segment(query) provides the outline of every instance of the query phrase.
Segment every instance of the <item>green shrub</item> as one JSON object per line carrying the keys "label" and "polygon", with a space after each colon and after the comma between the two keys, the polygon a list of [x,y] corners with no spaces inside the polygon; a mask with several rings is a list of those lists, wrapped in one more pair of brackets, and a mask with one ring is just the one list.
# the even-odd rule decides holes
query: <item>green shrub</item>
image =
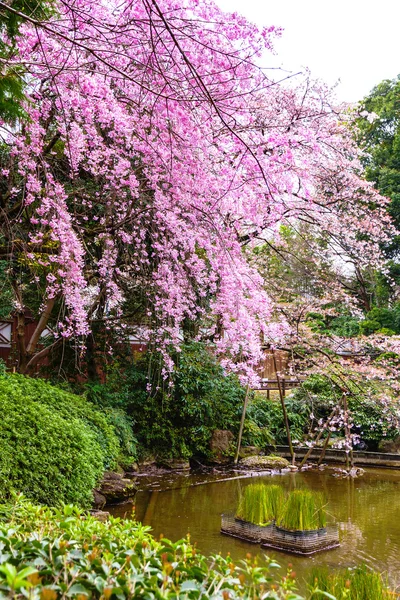
{"label": "green shrub", "polygon": [[[352,432],[358,434],[368,444],[369,450],[377,447],[379,441],[383,439],[392,439],[398,435],[398,425],[397,406],[395,402],[391,403],[381,401],[382,394],[387,397],[390,392],[386,384],[378,381],[357,380],[357,373],[352,382],[352,373],[348,373],[347,384],[350,391],[348,398],[348,405],[353,426]],[[320,375],[311,375],[297,388],[293,391],[291,397],[294,405],[302,406],[305,413],[312,410],[316,422],[320,419],[326,419],[331,412],[333,407],[339,403],[342,395],[341,389],[327,377]],[[399,356],[387,353],[376,360],[388,360],[392,362]],[[343,434],[343,430],[332,433],[332,438]],[[305,431],[310,427],[308,418],[303,431]]]}
{"label": "green shrub", "polygon": [[392,337],[390,336],[396,335],[396,332],[394,330],[384,327],[380,329],[375,333],[384,336]]}
{"label": "green shrub", "polygon": [[[173,388],[163,387],[163,380],[159,372],[160,360],[157,354],[147,353],[141,359],[109,371],[106,384],[102,386],[98,384],[88,386],[88,397],[99,405],[123,409],[132,420],[134,434],[143,452],[149,452],[163,458],[188,458],[194,455],[205,457],[209,456],[209,443],[214,429],[228,429],[234,433],[238,430],[245,393],[244,389],[234,375],[226,376],[222,368],[204,344],[193,342],[183,344],[181,353],[177,353]],[[150,373],[151,392],[148,391]]]}
{"label": "green shrub", "polygon": [[[81,515],[73,506],[66,506],[61,512],[33,506],[19,500],[16,506],[3,508],[3,521],[0,525],[1,552],[2,562],[0,569],[0,596],[20,600],[54,600],[64,598],[121,600],[130,598],[182,600],[254,599],[265,596],[287,600],[300,597],[294,593],[295,583],[290,575],[275,583],[268,565],[276,568],[276,564],[250,557],[236,565],[229,556],[225,558],[220,555],[205,557],[187,540],[170,541],[164,538],[157,541],[149,533],[150,528],[132,521],[112,518],[105,524],[87,515]],[[268,591],[273,583],[276,591],[271,597]]]}
{"label": "green shrub", "polygon": [[[248,435],[248,431],[257,426],[259,433],[260,441],[266,445],[275,442],[275,444],[286,444],[287,440],[282,409],[280,401],[272,400],[267,400],[266,395],[256,394],[254,398],[249,405],[246,418],[248,423],[245,430],[242,443],[251,445],[252,438]],[[309,417],[312,409],[310,405],[291,396],[288,396],[285,401],[292,439],[297,440],[301,440],[309,424]],[[253,439],[257,439],[257,436],[253,434]]]}
{"label": "green shrub", "polygon": [[108,417],[84,397],[76,395],[53,385],[42,379],[35,379],[16,374],[12,374],[0,379],[0,395],[22,395],[27,399],[41,404],[49,408],[52,412],[67,420],[74,418],[79,419],[90,428],[102,449],[103,465],[106,470],[116,466],[116,460],[120,451],[119,442],[113,426]]}
{"label": "green shrub", "polygon": [[[71,413],[63,415],[50,403],[48,405],[35,395],[29,386],[19,385],[21,377],[0,377],[0,411],[2,416],[0,423],[0,498],[4,501],[15,491],[22,492],[35,501],[56,505],[62,502],[74,502],[83,506],[90,505],[92,498],[91,492],[103,472],[104,453],[92,429],[84,422]],[[46,386],[50,395],[52,386]]]}
{"label": "green shrub", "polygon": [[323,334],[332,334],[343,337],[354,337],[360,334],[360,321],[352,315],[348,313],[337,315],[339,316],[331,316],[330,314],[312,313],[308,313],[307,318],[307,324],[311,329],[313,331]]}
{"label": "green shrub", "polygon": [[393,309],[387,308],[381,308],[375,307],[365,315],[367,320],[375,321],[379,323],[379,329],[386,328],[392,330],[396,333],[400,332],[399,327],[400,324],[399,319],[400,314],[399,311],[399,306],[395,306]]}
{"label": "green shrub", "polygon": [[118,409],[108,408],[105,411],[111,424],[112,424],[119,441],[120,451],[118,458],[118,463],[121,467],[126,468],[130,467],[138,458],[138,442],[133,432],[133,420],[122,410]]}
{"label": "green shrub", "polygon": [[360,322],[360,333],[363,335],[370,335],[376,332],[381,328],[381,324],[378,321],[374,320],[367,319],[365,320]]}
{"label": "green shrub", "polygon": [[310,490],[303,490],[295,490],[289,494],[282,510],[278,523],[282,527],[293,531],[300,530],[304,531],[322,528],[326,526],[326,516],[325,505],[326,503],[322,494],[318,492],[314,492]]}
{"label": "green shrub", "polygon": [[244,429],[242,439],[242,446],[256,446],[260,448],[264,448],[267,446],[275,444],[275,438],[269,427],[265,426],[260,426],[252,419],[253,415],[247,415],[245,422]]}
{"label": "green shrub", "polygon": [[268,524],[277,518],[284,502],[284,492],[281,486],[275,485],[253,484],[246,487],[240,499],[236,517],[254,524],[263,526]]}

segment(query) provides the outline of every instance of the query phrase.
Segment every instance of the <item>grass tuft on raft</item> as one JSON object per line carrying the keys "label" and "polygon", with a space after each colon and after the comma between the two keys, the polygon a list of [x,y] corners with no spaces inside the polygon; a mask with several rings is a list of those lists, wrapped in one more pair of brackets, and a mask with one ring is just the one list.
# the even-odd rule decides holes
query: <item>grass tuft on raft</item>
{"label": "grass tuft on raft", "polygon": [[322,493],[309,490],[301,490],[295,490],[289,494],[283,507],[280,515],[277,521],[277,526],[294,531],[303,531],[320,529],[326,526],[326,512],[325,507],[326,503]]}
{"label": "grass tuft on raft", "polygon": [[284,492],[281,486],[275,485],[253,484],[246,487],[241,497],[236,517],[243,520],[254,524],[263,526],[267,525],[277,518],[280,509],[284,501]]}
{"label": "grass tuft on raft", "polygon": [[325,566],[321,567],[314,567],[311,573],[309,587],[310,592],[308,598],[311,600],[323,600],[330,597],[334,597],[338,599],[346,598],[346,600],[388,600],[394,596],[388,589],[387,583],[384,577],[379,573],[370,570],[364,564],[354,569],[345,569],[334,571]]}

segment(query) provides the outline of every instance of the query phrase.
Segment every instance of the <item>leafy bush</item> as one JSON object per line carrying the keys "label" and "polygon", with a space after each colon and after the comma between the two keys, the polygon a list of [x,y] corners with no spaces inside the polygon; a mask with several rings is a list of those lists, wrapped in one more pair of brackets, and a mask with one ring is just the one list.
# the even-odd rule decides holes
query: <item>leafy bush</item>
{"label": "leafy bush", "polygon": [[396,304],[393,308],[380,308],[376,307],[367,313],[366,319],[379,323],[379,329],[386,328],[393,331],[395,333],[400,333],[400,304]]}
{"label": "leafy bush", "polygon": [[[165,389],[158,370],[159,358],[156,354],[148,353],[136,362],[109,371],[106,386],[97,384],[88,388],[88,397],[99,405],[120,408],[126,412],[132,420],[134,434],[143,450],[164,458],[188,458],[194,455],[209,456],[209,443],[214,429],[229,429],[235,434],[238,430],[245,393],[237,378],[233,375],[225,376],[224,371],[215,358],[202,343],[191,342],[183,345],[182,350],[176,357],[175,384],[173,389]],[[151,393],[147,389],[149,372],[151,376]]]}
{"label": "leafy bush", "polygon": [[[2,416],[0,424],[0,497],[3,501],[11,496],[13,491],[20,491],[36,501],[56,505],[63,501],[74,502],[83,506],[90,505],[92,498],[91,492],[103,472],[104,452],[93,430],[72,412],[60,411],[51,402],[45,403],[41,395],[35,393],[36,386],[29,386],[29,380],[23,385],[23,377],[0,377],[0,409]],[[47,390],[49,397],[54,392],[52,386],[39,387],[41,391]],[[56,389],[54,398],[61,397]]]}
{"label": "leafy bush", "polygon": [[380,323],[375,320],[367,319],[365,320],[360,322],[360,331],[362,335],[370,335],[378,331],[381,327]]}
{"label": "leafy bush", "polygon": [[[282,409],[280,402],[273,400],[268,400],[264,395],[256,394],[249,406],[247,412],[247,417],[248,423],[243,439],[245,443],[251,443],[248,437],[247,432],[249,428],[253,427],[253,423],[260,429],[265,432],[265,439],[266,444],[270,444],[272,438],[276,444],[286,444],[287,440]],[[309,418],[311,411],[311,407],[306,403],[291,396],[285,398],[285,402],[292,438],[293,439],[301,440],[309,422]]]}
{"label": "leafy bush", "polygon": [[133,432],[133,421],[123,410],[117,409],[109,408],[105,410],[109,420],[113,427],[119,441],[120,453],[117,460],[119,465],[123,468],[128,468],[137,460],[138,454],[138,441]]}
{"label": "leafy bush", "polygon": [[360,334],[360,320],[348,313],[342,314],[337,316],[333,316],[328,314],[314,313],[308,313],[307,318],[307,324],[311,329],[313,331],[323,334],[332,334],[343,337],[354,337]]}
{"label": "leafy bush", "polygon": [[[260,598],[262,592],[270,597],[281,599],[301,598],[293,593],[296,582],[289,576],[274,584],[270,569],[277,564],[263,561],[261,565],[251,556],[237,565],[231,559],[219,555],[208,558],[202,555],[186,540],[170,541],[164,538],[157,542],[149,533],[149,528],[133,521],[110,518],[109,522],[103,523],[87,515],[82,515],[71,505],[60,511],[37,507],[19,500],[15,507],[3,507],[0,534],[1,545],[0,590],[1,596],[23,600],[55,600],[59,598],[85,598],[119,600],[126,598],[155,598],[196,600],[200,598],[204,600]],[[271,584],[276,591],[270,596]]]}
{"label": "leafy bush", "polygon": [[265,526],[277,518],[284,501],[284,492],[282,487],[278,485],[253,484],[246,487],[240,499],[236,517],[257,525]]}
{"label": "leafy bush", "polygon": [[[353,382],[349,373],[347,384],[349,389],[348,402],[353,426],[352,432],[358,434],[367,443],[370,450],[376,447],[381,439],[392,439],[398,435],[398,413],[396,403],[388,400],[387,391],[381,382],[369,381],[359,381]],[[327,377],[320,375],[311,375],[297,388],[292,393],[293,403],[303,405],[303,411],[308,410],[313,413],[316,421],[327,418],[333,407],[338,404],[342,395],[340,388]],[[387,357],[393,361],[392,354],[388,352]],[[333,433],[332,437],[339,435],[339,431]]]}
{"label": "leafy bush", "polygon": [[76,395],[53,385],[42,379],[35,379],[16,374],[5,376],[0,381],[0,395],[22,395],[29,401],[33,401],[49,408],[52,412],[67,420],[74,418],[79,419],[90,428],[102,450],[102,462],[105,469],[116,467],[116,460],[120,451],[118,439],[109,418],[95,406],[84,397]]}
{"label": "leafy bush", "polygon": [[366,335],[382,332],[382,334],[391,335],[400,333],[400,304],[399,302],[390,308],[375,307],[365,314],[365,320],[360,320],[349,313],[345,313],[337,316],[326,314],[310,312],[307,316],[307,325],[314,331],[324,334],[332,334],[343,337],[355,337],[361,334]]}
{"label": "leafy bush", "polygon": [[291,492],[288,496],[283,508],[278,522],[279,526],[295,531],[302,530],[300,531],[315,530],[326,526],[326,520],[325,501],[322,493],[309,490],[298,489]]}
{"label": "leafy bush", "polygon": [[246,417],[242,439],[242,446],[256,446],[260,448],[264,448],[267,446],[275,444],[275,438],[269,427],[265,426],[259,426],[253,419],[252,414],[247,414]]}

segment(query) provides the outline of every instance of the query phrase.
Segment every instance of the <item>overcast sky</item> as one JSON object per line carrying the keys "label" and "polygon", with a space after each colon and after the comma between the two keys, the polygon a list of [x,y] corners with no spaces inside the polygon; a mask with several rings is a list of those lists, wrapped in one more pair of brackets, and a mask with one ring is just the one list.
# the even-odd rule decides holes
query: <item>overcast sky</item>
{"label": "overcast sky", "polygon": [[322,79],[331,85],[341,79],[336,91],[338,100],[352,102],[359,100],[368,93],[374,85],[387,78],[392,79],[400,73],[400,0],[381,0],[374,2],[367,0],[215,0],[224,10],[240,12],[250,20],[260,25],[277,25],[284,28],[283,37],[275,42],[277,57],[270,59],[271,66],[282,66],[291,71],[308,65],[313,76]]}

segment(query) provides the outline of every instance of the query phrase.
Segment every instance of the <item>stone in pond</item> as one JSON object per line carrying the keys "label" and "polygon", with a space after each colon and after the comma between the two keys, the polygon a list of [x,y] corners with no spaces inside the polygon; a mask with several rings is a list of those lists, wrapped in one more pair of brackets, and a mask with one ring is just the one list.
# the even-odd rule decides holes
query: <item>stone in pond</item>
{"label": "stone in pond", "polygon": [[162,467],[168,469],[172,471],[179,471],[177,472],[186,471],[190,471],[190,464],[188,460],[180,459],[157,459],[157,466]]}
{"label": "stone in pond", "polygon": [[108,511],[98,510],[91,510],[90,512],[91,516],[92,516],[102,522],[103,522],[107,521],[110,516],[110,514]]}
{"label": "stone in pond", "polygon": [[96,509],[101,510],[106,504],[106,497],[98,491],[97,490],[93,490],[93,507]]}
{"label": "stone in pond", "polygon": [[245,468],[257,470],[281,470],[290,467],[290,464],[288,460],[282,457],[272,456],[251,456],[247,457],[240,461],[240,466]]}
{"label": "stone in pond", "polygon": [[130,479],[124,478],[121,474],[113,472],[106,472],[96,492],[100,493],[106,500],[106,504],[117,504],[132,501],[137,491],[137,488],[134,482]]}

